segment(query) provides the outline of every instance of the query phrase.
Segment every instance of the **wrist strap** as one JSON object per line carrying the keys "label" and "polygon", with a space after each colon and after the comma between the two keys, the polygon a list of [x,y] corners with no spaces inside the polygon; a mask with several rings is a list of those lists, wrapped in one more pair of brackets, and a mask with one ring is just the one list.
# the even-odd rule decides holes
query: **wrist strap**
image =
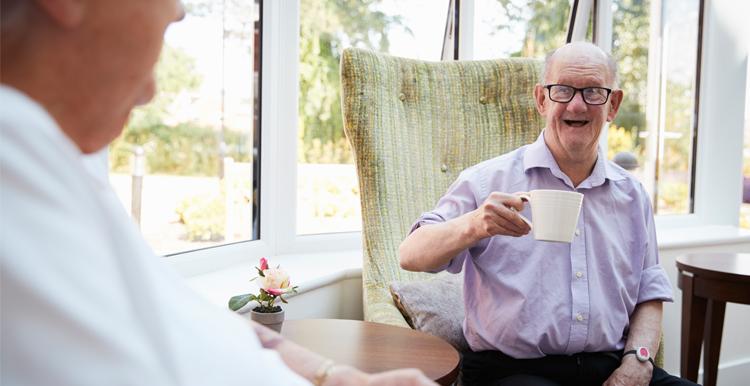
{"label": "wrist strap", "polygon": [[[627,355],[632,354],[634,355],[638,352],[635,350],[630,350],[623,353],[623,357],[625,357]],[[654,360],[649,355],[648,360],[652,365],[652,366],[656,367],[655,364]]]}
{"label": "wrist strap", "polygon": [[322,386],[328,378],[330,374],[332,369],[335,365],[334,361],[327,359],[322,363],[318,369],[315,374],[312,382],[314,386]]}

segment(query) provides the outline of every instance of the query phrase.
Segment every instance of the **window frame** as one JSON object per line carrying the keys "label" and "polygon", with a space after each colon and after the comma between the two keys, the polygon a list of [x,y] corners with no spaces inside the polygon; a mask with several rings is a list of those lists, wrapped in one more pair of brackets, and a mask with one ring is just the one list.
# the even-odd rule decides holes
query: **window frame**
{"label": "window frame", "polygon": [[[182,253],[166,260],[185,276],[193,276],[248,262],[255,264],[260,256],[272,256],[351,251],[353,256],[361,252],[362,239],[361,232],[349,232],[309,235],[296,235],[297,177],[297,140],[299,35],[299,1],[265,1],[262,10],[261,129],[261,176],[260,239],[229,244]],[[721,225],[738,226],[741,185],[743,119],[727,122],[727,115],[744,117],[745,87],[746,68],[726,68],[724,61],[728,54],[747,55],[747,49],[740,47],[743,38],[734,30],[727,39],[726,23],[735,28],[745,27],[732,0],[703,2],[703,48],[701,52],[699,86],[700,103],[695,153],[695,189],[694,214],[656,216],[657,229],[666,229],[705,225]],[[587,6],[596,10],[595,39],[611,43],[612,25],[611,0],[580,0],[575,24],[587,25],[590,12],[583,12]],[[461,59],[472,57],[474,0],[460,0],[459,51]],[[723,94],[743,96],[727,101],[722,99]],[[710,127],[718,127],[722,135],[713,134]]]}

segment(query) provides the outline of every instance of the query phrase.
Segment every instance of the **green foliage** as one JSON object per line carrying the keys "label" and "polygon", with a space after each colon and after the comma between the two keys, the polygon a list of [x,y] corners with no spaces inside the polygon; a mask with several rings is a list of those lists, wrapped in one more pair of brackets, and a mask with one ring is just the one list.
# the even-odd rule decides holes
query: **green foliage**
{"label": "green foliage", "polygon": [[220,142],[216,131],[208,127],[200,126],[190,123],[184,123],[174,126],[169,126],[162,124],[156,124],[152,126],[131,127],[116,141],[110,147],[110,164],[111,170],[119,172],[129,172],[133,148],[141,145],[144,149],[149,172],[176,175],[195,175],[214,176],[218,175],[223,156],[230,156],[239,162],[250,162],[250,156],[247,151],[242,150],[249,148],[248,137],[240,133],[227,131],[224,136],[227,146],[227,153],[222,155],[220,151]]}
{"label": "green foliage", "polygon": [[179,217],[181,223],[185,224],[186,232],[186,238],[191,241],[220,241],[224,239],[226,212],[225,197],[224,188],[220,194],[207,194],[192,196],[180,202],[175,210]]}
{"label": "green foliage", "polygon": [[380,51],[387,51],[389,44],[386,32],[391,25],[401,23],[399,18],[386,15],[375,7],[380,1],[334,0],[320,1],[304,0],[300,2],[300,57],[299,72],[300,90],[299,113],[299,161],[306,163],[353,163],[353,159],[348,143],[344,138],[340,96],[339,61],[344,46],[358,46]]}
{"label": "green foliage", "polygon": [[659,184],[658,207],[658,214],[674,214],[687,213],[689,209],[689,187],[686,182],[676,181],[666,181],[662,180]]}
{"label": "green foliage", "polygon": [[497,30],[510,30],[511,26],[521,23],[527,23],[527,27],[522,48],[519,52],[514,53],[510,56],[519,57],[527,57],[542,58],[549,52],[565,43],[570,6],[568,0],[554,0],[550,1],[540,0],[497,0],[503,7],[510,23],[506,25],[498,25]]}
{"label": "green foliage", "polygon": [[618,127],[622,127],[635,134],[636,144],[639,146],[637,133],[646,129],[646,119],[645,115],[647,87],[649,39],[645,38],[649,30],[649,0],[616,0],[614,3],[616,8],[613,12],[613,56],[618,66],[619,86],[623,91],[625,96],[617,116],[614,122]]}
{"label": "green foliage", "polygon": [[618,127],[612,123],[609,128],[607,133],[608,149],[607,159],[612,159],[614,155],[620,152],[632,152],[637,155],[640,154],[640,149],[635,144],[637,134],[622,127]]}

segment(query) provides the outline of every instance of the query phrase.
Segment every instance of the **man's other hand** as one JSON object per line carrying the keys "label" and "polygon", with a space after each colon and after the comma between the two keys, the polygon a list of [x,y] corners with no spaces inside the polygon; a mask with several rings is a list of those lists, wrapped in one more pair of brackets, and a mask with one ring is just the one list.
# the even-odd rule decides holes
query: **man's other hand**
{"label": "man's other hand", "polygon": [[612,373],[603,386],[648,386],[651,380],[653,369],[653,365],[649,362],[640,362],[634,355],[630,355],[623,358],[621,366],[619,367]]}

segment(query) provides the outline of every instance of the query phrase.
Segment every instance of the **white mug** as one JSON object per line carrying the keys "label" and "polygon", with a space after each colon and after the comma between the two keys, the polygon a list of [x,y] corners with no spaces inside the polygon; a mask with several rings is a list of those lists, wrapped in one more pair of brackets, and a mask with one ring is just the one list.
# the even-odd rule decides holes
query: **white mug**
{"label": "white mug", "polygon": [[545,241],[564,242],[568,243],[572,242],[576,229],[584,195],[576,192],[557,190],[533,190],[527,193],[518,194],[522,199],[530,204],[533,221],[533,226],[529,220],[522,216],[521,217],[532,229],[535,240]]}

